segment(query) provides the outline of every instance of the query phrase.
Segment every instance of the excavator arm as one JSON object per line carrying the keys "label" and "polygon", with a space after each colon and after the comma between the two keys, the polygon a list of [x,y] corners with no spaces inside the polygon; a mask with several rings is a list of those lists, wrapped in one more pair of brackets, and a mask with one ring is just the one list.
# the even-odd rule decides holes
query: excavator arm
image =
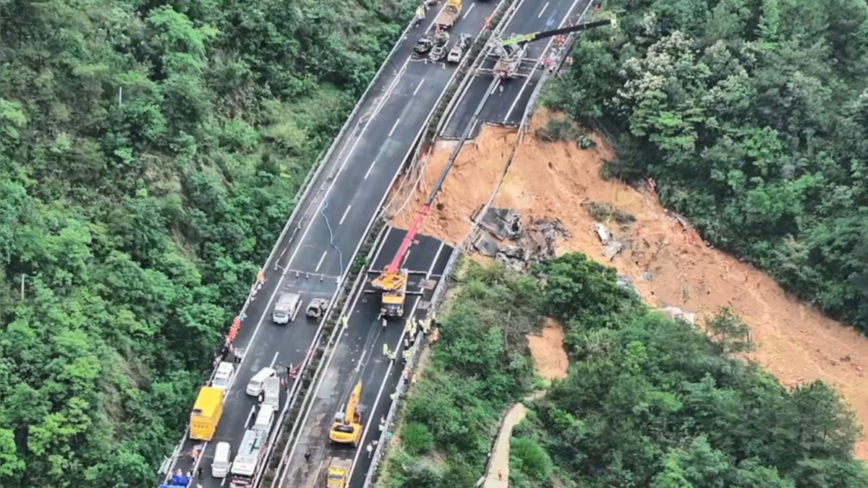
{"label": "excavator arm", "polygon": [[502,42],[501,46],[517,45],[521,46],[526,43],[543,39],[550,37],[591,29],[609,25],[613,22],[609,19],[566,27],[551,30],[519,35],[514,36]]}

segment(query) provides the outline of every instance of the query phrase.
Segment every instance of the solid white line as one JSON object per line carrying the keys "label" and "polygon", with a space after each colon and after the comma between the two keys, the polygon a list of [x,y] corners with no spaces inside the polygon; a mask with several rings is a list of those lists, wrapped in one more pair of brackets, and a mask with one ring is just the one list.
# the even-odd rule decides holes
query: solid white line
{"label": "solid white line", "polygon": [[[526,80],[510,107],[506,115],[503,120],[503,124],[507,122],[511,114],[515,108],[527,86],[533,78],[533,73],[531,73]],[[580,0],[575,0],[561,21],[558,27],[562,27],[579,1]],[[542,52],[542,54],[538,61],[538,65],[543,62],[544,55],[547,53],[554,39],[555,38],[551,38]]]}
{"label": "solid white line", "polygon": [[366,180],[370,174],[376,163],[376,159],[372,161],[363,179]]}
{"label": "solid white line", "polygon": [[272,361],[269,367],[273,369],[276,362],[276,360],[279,354],[279,351],[277,351],[274,356]]}
{"label": "solid white line", "polygon": [[400,118],[398,118],[393,125],[393,126],[388,135],[388,137],[391,137],[393,134],[397,126],[400,121]]}
{"label": "solid white line", "polygon": [[538,18],[542,18],[541,17],[545,11],[549,4],[549,2],[547,2],[543,7],[538,16]]}
{"label": "solid white line", "polygon": [[[319,213],[321,208],[334,187],[337,179],[341,174],[346,165],[365,133],[371,126],[372,121],[379,113],[380,108],[385,105],[386,101],[390,98],[393,89],[399,82],[411,60],[409,56],[399,71],[401,75],[395,78],[387,89],[387,93],[380,102],[379,106],[373,107],[376,109],[374,114],[370,118],[362,131],[354,142],[346,156],[342,157],[343,161],[335,174],[332,184],[327,188],[314,213],[315,214]],[[291,255],[287,264],[286,269],[291,268],[295,257],[302,247],[298,245]],[[309,221],[304,231],[300,237],[298,242],[303,242],[306,236],[312,227],[312,221]],[[434,22],[430,22],[423,33],[428,33],[434,26]],[[443,5],[437,15],[446,9],[448,2],[443,2]],[[400,172],[400,169],[395,175],[392,185]],[[388,196],[388,192],[385,193],[383,200]],[[454,76],[454,72],[450,79],[450,84]],[[341,159],[340,152],[337,159]],[[252,340],[247,344],[253,344]],[[424,126],[420,131],[424,130]]]}
{"label": "solid white line", "polygon": [[342,225],[352,206],[350,203],[346,209],[341,218],[338,225]]}
{"label": "solid white line", "polygon": [[319,272],[321,266],[325,257],[326,257],[328,250],[324,251],[316,267],[315,272]]}
{"label": "solid white line", "polygon": [[[221,487],[224,486],[225,483],[227,478],[229,477],[229,475],[225,475],[222,480],[220,485]],[[231,470],[231,463],[230,465],[230,472]]]}
{"label": "solid white line", "polygon": [[[400,348],[406,333],[406,326],[404,326],[402,332],[394,349],[396,352],[396,360],[390,362],[370,412],[376,412],[378,404],[395,363],[401,359],[397,358],[397,352]],[[366,428],[362,440],[356,450],[351,469],[347,479],[351,479],[355,466],[365,444],[365,439],[372,430],[372,428]],[[440,245],[425,276],[425,282],[429,279],[435,265],[444,246],[442,240]],[[422,298],[417,297],[410,313],[407,317],[408,320],[413,317]],[[368,418],[368,427],[372,425],[374,420],[373,418]]]}
{"label": "solid white line", "polygon": [[420,88],[421,88],[425,81],[424,77],[417,86],[413,93],[414,97],[418,92]]}
{"label": "solid white line", "polygon": [[255,412],[255,405],[251,405],[250,413],[247,417],[247,421],[245,423],[245,429],[247,429],[247,428],[251,422],[251,421],[255,420],[254,417],[253,412]]}
{"label": "solid white line", "polygon": [[469,14],[475,6],[475,2],[474,4],[471,4],[469,8],[467,10],[462,17],[464,19],[466,19]]}
{"label": "solid white line", "polygon": [[[371,263],[376,263],[382,249],[388,238],[393,228],[389,227],[380,243],[379,247],[372,259]],[[287,463],[292,461],[295,451],[302,436],[301,431],[299,431],[294,440],[290,451],[285,459]],[[352,304],[347,310],[351,315],[361,296],[364,295],[364,287],[360,287]],[[303,418],[301,420],[301,430],[305,426],[313,406],[317,402],[311,401],[308,405]],[[321,374],[319,378],[315,389],[312,394],[315,399],[322,385],[325,374]],[[338,333],[338,335],[332,348],[332,352],[337,348],[343,336],[343,327]],[[336,355],[329,353],[327,362],[324,367],[323,371],[327,371]],[[280,479],[278,486],[283,486],[286,477],[290,470],[285,468]]]}

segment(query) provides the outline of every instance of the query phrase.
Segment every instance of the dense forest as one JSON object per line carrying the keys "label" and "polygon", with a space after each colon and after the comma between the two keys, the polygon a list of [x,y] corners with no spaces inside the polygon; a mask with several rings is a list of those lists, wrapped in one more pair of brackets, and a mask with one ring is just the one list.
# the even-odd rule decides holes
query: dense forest
{"label": "dense forest", "polygon": [[865,0],[832,0],[820,3],[806,0],[607,0],[603,8],[616,13],[618,27],[599,29],[583,34],[572,53],[576,62],[550,88],[546,102],[606,131],[616,145],[619,158],[605,167],[606,175],[638,182],[654,178],[663,204],[689,217],[709,243],[732,252],[770,273],[787,289],[862,330],[868,331],[868,76],[868,7]]}
{"label": "dense forest", "polygon": [[226,1],[186,0],[171,2],[108,0],[42,1],[1,0],[0,5],[0,325],[0,487],[138,487],[156,484],[156,467],[181,436],[196,389],[203,380],[217,345],[295,204],[294,197],[306,173],[334,135],[397,38],[412,8],[411,2],[359,0]]}
{"label": "dense forest", "polygon": [[[440,341],[432,348],[430,363],[410,391],[396,430],[400,440],[388,455],[378,488],[437,488],[473,486],[482,474],[494,429],[505,408],[539,388],[546,388],[545,397],[529,402],[529,415],[513,432],[510,455],[510,486],[517,488],[556,487],[575,488],[641,487],[646,488],[852,488],[868,486],[868,471],[862,462],[853,460],[851,452],[859,432],[852,413],[829,386],[818,382],[789,391],[757,366],[730,356],[749,347],[745,324],[728,310],[721,310],[702,330],[647,309],[633,291],[620,285],[614,272],[579,254],[569,254],[552,261],[531,275],[521,275],[499,264],[481,266],[472,262],[458,279],[458,290],[439,317],[443,327]],[[566,348],[571,362],[568,377],[550,385],[535,379],[524,334],[540,330],[542,315],[554,317],[566,327]]]}

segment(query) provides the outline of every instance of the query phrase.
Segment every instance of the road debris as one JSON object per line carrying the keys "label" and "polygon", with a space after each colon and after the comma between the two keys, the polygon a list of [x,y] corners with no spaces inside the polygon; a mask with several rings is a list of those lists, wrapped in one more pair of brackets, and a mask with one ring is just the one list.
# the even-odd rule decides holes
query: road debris
{"label": "road debris", "polygon": [[560,220],[547,218],[531,220],[527,226],[522,226],[520,215],[511,209],[490,207],[480,216],[481,209],[476,212],[474,216],[479,224],[476,234],[471,241],[472,247],[481,254],[501,261],[519,271],[525,270],[529,264],[545,262],[557,256],[556,245],[560,240],[570,238]]}

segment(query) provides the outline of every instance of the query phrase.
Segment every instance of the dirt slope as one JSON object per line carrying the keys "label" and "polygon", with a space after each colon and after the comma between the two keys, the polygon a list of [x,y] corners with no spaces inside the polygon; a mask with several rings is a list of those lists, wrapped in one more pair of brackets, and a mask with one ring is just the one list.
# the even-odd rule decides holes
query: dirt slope
{"label": "dirt slope", "polygon": [[[560,252],[581,251],[631,277],[646,301],[657,306],[674,305],[701,317],[729,305],[750,326],[757,349],[750,355],[788,387],[818,379],[824,380],[838,389],[854,409],[863,426],[868,425],[868,339],[787,295],[772,279],[726,254],[706,247],[669,216],[653,197],[621,184],[600,180],[599,169],[602,160],[612,157],[612,151],[598,137],[596,149],[582,150],[573,143],[544,143],[535,139],[533,129],[545,124],[548,114],[541,114],[536,117],[496,200],[495,205],[514,208],[525,218],[559,217],[573,237],[561,243]],[[459,157],[456,171],[448,178],[439,200],[442,209],[434,208],[422,232],[439,236],[453,244],[465,235],[470,214],[477,206],[485,202],[496,184],[514,139],[504,128],[484,128],[473,146],[468,145]],[[606,224],[625,245],[625,251],[610,262],[601,255],[602,246],[593,230],[594,222],[582,203],[605,202],[635,217],[637,222],[623,227],[613,223]],[[437,178],[451,150],[437,150],[424,176],[426,192]],[[422,203],[413,200],[392,223],[406,227]],[[856,457],[868,460],[868,440],[864,436],[856,446]]]}
{"label": "dirt slope", "polygon": [[567,377],[569,362],[564,346],[565,333],[561,325],[552,319],[547,318],[541,335],[528,335],[529,347],[534,364],[536,370],[542,378],[547,380],[560,379]]}

